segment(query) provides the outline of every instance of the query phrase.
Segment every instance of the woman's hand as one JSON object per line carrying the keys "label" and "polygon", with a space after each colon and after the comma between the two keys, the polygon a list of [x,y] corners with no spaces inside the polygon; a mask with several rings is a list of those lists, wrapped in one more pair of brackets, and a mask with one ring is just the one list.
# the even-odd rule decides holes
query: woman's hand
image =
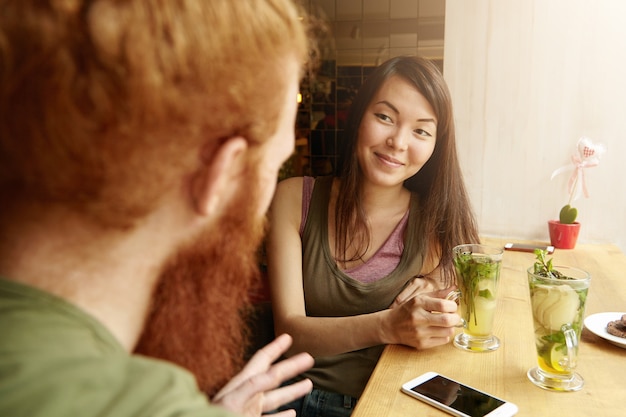
{"label": "woman's hand", "polygon": [[[296,376],[313,366],[314,360],[308,353],[302,353],[274,364],[273,363],[291,346],[292,340],[289,335],[283,334],[256,353],[246,365],[243,370],[218,392],[212,400],[213,404],[219,405],[231,411],[247,417],[259,417],[262,413],[274,410],[284,404],[301,397],[311,391],[312,387],[311,381],[306,379],[285,387],[280,387],[281,383]],[[274,415],[280,417],[295,416],[295,410],[288,410]]]}
{"label": "woman's hand", "polygon": [[410,298],[414,297],[417,295],[435,291],[437,288],[434,280],[430,279],[427,277],[415,276],[410,282],[400,293],[395,299],[389,308],[394,308],[400,305]]}
{"label": "woman's hand", "polygon": [[462,320],[457,313],[457,304],[453,301],[444,299],[455,287],[429,292],[425,292],[431,284],[416,279],[398,296],[388,311],[387,317],[383,329],[384,334],[389,343],[395,343],[407,345],[420,349],[424,349],[448,343],[455,332],[454,327]]}

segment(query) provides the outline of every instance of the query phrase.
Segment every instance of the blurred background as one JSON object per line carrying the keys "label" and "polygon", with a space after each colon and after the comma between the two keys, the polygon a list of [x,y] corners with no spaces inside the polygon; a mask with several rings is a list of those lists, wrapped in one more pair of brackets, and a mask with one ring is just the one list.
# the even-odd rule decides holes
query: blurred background
{"label": "blurred background", "polygon": [[[585,136],[607,147],[597,167],[584,169],[589,198],[582,197],[572,204],[579,209],[578,220],[582,225],[578,243],[615,243],[626,253],[626,188],[623,179],[626,162],[626,70],[626,2],[619,0],[507,0],[301,0],[308,10],[325,15],[330,31],[322,44],[322,63],[317,73],[308,75],[302,82],[297,127],[296,153],[282,170],[282,177],[297,175],[324,175],[332,172],[338,144],[342,139],[346,110],[355,92],[374,66],[395,55],[416,54],[432,59],[440,66],[451,90],[455,112],[458,148],[465,178],[482,234],[514,241],[523,239],[549,242],[547,221],[558,217],[559,210],[568,200],[567,183],[575,167],[571,160],[579,138]],[[567,166],[564,173],[551,180],[552,171]]]}

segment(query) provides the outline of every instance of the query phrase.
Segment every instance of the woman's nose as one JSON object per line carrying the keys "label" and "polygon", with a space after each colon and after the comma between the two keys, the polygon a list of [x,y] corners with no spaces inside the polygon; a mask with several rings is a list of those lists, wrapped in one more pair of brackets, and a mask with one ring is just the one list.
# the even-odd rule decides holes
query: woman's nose
{"label": "woman's nose", "polygon": [[401,150],[405,150],[408,145],[408,138],[406,133],[399,129],[394,132],[393,134],[389,136],[386,142],[387,146],[388,146],[394,149]]}

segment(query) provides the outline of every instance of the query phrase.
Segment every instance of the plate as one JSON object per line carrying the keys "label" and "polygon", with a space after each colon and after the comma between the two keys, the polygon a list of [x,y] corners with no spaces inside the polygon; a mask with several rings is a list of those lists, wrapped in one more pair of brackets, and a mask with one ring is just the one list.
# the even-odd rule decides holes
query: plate
{"label": "plate", "polygon": [[603,313],[599,313],[593,314],[585,318],[584,323],[585,327],[591,331],[591,332],[617,346],[626,349],[626,339],[609,334],[606,329],[608,322],[619,319],[626,313],[620,312],[605,312]]}

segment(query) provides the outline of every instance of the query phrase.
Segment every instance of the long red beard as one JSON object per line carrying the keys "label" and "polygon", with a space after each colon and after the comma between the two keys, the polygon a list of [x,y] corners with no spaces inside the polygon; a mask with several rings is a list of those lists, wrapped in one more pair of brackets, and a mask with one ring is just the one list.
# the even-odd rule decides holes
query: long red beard
{"label": "long red beard", "polygon": [[152,308],[149,314],[144,331],[136,348],[137,353],[171,361],[189,370],[196,376],[200,389],[211,397],[241,368],[247,341],[244,312],[249,304],[249,290],[259,279],[257,251],[264,235],[264,221],[255,217],[254,196],[248,191],[242,194],[212,230],[203,232],[194,242],[182,248],[166,263],[155,291]]}

